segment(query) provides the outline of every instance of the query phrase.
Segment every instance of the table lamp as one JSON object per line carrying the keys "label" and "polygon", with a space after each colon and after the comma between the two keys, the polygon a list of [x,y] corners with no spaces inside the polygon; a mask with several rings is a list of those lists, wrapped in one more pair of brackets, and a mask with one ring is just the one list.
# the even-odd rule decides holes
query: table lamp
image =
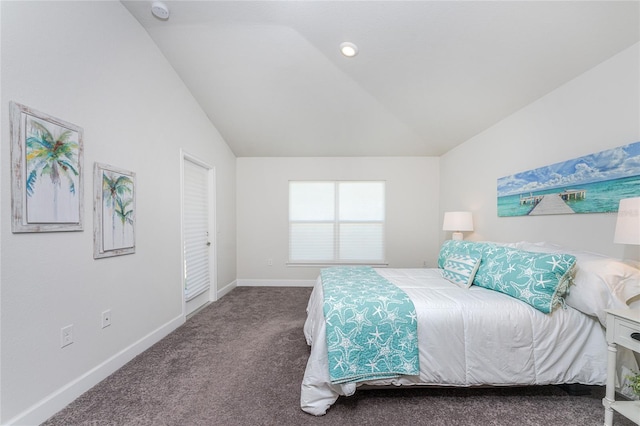
{"label": "table lamp", "polygon": [[452,240],[463,240],[463,236],[462,231],[473,231],[473,227],[472,212],[445,212],[444,216],[443,231],[454,231],[452,235]]}
{"label": "table lamp", "polygon": [[620,199],[614,238],[614,243],[623,244],[629,244],[640,245],[640,197],[633,198]]}

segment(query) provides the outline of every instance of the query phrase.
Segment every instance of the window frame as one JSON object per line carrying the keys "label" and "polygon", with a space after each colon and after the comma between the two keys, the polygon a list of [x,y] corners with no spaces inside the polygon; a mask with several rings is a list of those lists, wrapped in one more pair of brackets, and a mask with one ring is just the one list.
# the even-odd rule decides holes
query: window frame
{"label": "window frame", "polygon": [[[364,265],[380,267],[385,267],[389,265],[386,259],[386,218],[387,214],[386,209],[386,180],[289,180],[288,185],[288,258],[287,266],[294,267],[308,267]],[[383,220],[340,220],[339,212],[340,210],[340,196],[339,189],[341,183],[378,183],[382,184]],[[334,185],[333,209],[334,217],[332,220],[291,220],[291,183],[330,183]],[[291,260],[291,240],[292,224],[333,224],[333,260]],[[340,225],[345,224],[380,224],[382,228],[381,243],[382,254],[381,259],[355,260],[340,260]]]}

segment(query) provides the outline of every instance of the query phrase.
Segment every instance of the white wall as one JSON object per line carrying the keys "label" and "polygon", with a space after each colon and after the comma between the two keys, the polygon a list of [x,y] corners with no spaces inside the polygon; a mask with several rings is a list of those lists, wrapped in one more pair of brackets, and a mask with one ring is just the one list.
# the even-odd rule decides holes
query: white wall
{"label": "white wall", "polygon": [[[473,211],[476,232],[469,239],[509,241],[525,240],[536,241],[544,240],[575,248],[599,252],[628,259],[639,258],[637,247],[616,245],[612,243],[615,225],[615,214],[587,214],[528,217],[497,217],[497,178],[635,142],[640,141],[640,82],[639,55],[640,45],[636,44],[533,103],[441,157],[441,213],[448,210],[462,208]],[[461,207],[458,200],[465,200]]]}
{"label": "white wall", "polygon": [[[218,285],[223,286],[235,281],[235,157],[141,26],[119,2],[1,2],[2,69],[0,176],[1,196],[1,354],[0,423],[37,424],[112,370],[184,321],[182,314],[180,247],[180,148],[217,167]],[[10,203],[8,106],[11,99],[84,128],[84,232],[12,234],[10,228]],[[137,173],[136,254],[98,260],[93,259],[92,169],[94,162],[102,162]],[[73,323],[75,343],[60,349],[60,327]],[[101,311],[112,309],[112,326],[101,330]]]}
{"label": "white wall", "polygon": [[[433,265],[437,256],[438,214],[439,160],[434,157],[408,157],[351,158],[237,158],[238,284],[267,283],[253,280],[277,280],[276,284],[284,285],[287,280],[313,280],[320,269],[307,267],[287,267],[288,255],[288,180],[386,180],[386,254],[390,267],[422,267],[424,260]],[[268,259],[273,259],[273,266],[268,266]]]}

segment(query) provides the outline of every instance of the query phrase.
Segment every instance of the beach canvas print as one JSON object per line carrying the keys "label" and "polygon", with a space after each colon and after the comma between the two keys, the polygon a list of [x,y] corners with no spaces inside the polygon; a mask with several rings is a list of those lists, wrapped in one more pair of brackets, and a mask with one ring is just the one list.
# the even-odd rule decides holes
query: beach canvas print
{"label": "beach canvas print", "polygon": [[617,212],[620,199],[640,196],[640,141],[627,145],[566,161],[500,178],[497,183],[498,201],[498,217],[533,215]]}

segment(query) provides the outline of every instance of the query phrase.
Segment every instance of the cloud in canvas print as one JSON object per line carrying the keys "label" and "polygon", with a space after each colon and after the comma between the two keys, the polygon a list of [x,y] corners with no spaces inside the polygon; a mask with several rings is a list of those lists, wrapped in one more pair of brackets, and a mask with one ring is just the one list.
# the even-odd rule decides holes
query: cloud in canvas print
{"label": "cloud in canvas print", "polygon": [[28,223],[78,223],[80,219],[78,190],[79,184],[79,141],[78,132],[61,126],[38,119],[27,114],[26,119],[26,207]]}
{"label": "cloud in canvas print", "polygon": [[102,198],[103,202],[102,209],[102,222],[103,250],[106,251],[134,247],[134,182],[131,176],[113,171],[103,170],[102,175]]}

